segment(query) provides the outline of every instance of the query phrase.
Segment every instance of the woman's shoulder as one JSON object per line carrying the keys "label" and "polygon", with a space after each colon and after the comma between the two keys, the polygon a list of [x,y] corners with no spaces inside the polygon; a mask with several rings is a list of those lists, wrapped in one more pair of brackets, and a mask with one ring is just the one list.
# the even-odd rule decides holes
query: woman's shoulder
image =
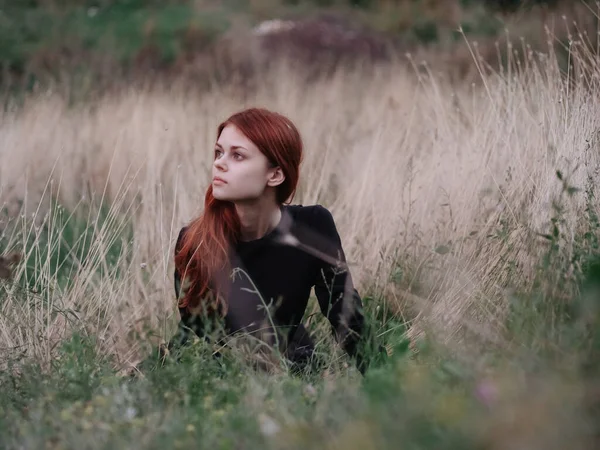
{"label": "woman's shoulder", "polygon": [[332,214],[328,208],[320,204],[315,204],[311,205],[291,205],[288,210],[294,219],[294,224],[292,228],[292,232],[298,240],[309,246],[333,257],[337,257],[341,242],[339,234]]}
{"label": "woman's shoulder", "polygon": [[296,222],[300,222],[313,228],[321,230],[326,229],[324,230],[335,228],[333,216],[328,208],[320,204],[305,205],[299,204],[287,206],[289,212]]}
{"label": "woman's shoulder", "polygon": [[294,218],[308,220],[320,219],[321,218],[328,215],[331,215],[331,212],[324,206],[320,204],[305,205],[301,204],[291,204],[286,206],[288,210]]}

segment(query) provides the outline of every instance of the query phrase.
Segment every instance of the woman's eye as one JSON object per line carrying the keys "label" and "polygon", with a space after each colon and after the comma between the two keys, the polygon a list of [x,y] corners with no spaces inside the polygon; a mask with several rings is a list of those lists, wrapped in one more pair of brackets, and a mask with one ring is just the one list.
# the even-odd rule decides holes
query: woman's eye
{"label": "woman's eye", "polygon": [[217,157],[221,154],[221,150],[217,149],[216,148],[214,152],[215,156],[216,157]]}
{"label": "woman's eye", "polygon": [[244,157],[239,153],[235,153],[234,156],[237,160],[240,160]]}

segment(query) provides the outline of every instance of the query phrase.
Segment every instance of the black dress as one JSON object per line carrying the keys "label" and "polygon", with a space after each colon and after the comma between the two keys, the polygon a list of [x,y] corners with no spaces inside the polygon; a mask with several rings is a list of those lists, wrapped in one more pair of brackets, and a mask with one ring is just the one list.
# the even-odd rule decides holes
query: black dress
{"label": "black dress", "polygon": [[[302,323],[310,293],[313,287],[322,312],[331,324],[334,335],[349,355],[356,358],[358,370],[364,372],[363,362],[357,350],[364,331],[364,319],[361,299],[353,284],[337,229],[330,211],[322,206],[282,205],[282,218],[277,227],[260,239],[239,242],[230,258],[232,270],[229,279],[231,289],[227,301],[227,313],[222,319],[226,333],[246,332],[254,335],[269,329],[267,335],[273,337],[275,331],[285,356],[297,366],[302,366],[312,358],[314,343]],[[206,322],[205,318],[193,314],[186,308],[179,308],[180,320],[178,332],[168,347],[187,343],[191,331],[203,337]],[[174,278],[175,292],[179,298],[182,284],[181,275],[175,270]],[[182,237],[188,228],[184,227],[180,231],[175,249],[177,253]]]}

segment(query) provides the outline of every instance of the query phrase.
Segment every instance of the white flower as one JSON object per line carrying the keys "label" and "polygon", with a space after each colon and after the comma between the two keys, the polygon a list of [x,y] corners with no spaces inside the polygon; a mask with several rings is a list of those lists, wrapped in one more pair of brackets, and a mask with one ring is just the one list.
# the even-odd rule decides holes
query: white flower
{"label": "white flower", "polygon": [[304,388],[304,394],[309,397],[314,397],[317,393],[316,389],[315,388],[312,384],[306,384]]}
{"label": "white flower", "polygon": [[128,420],[132,420],[136,415],[136,409],[132,407],[128,407],[125,411],[125,419]]}
{"label": "white flower", "polygon": [[268,436],[272,436],[276,434],[280,431],[280,426],[272,418],[262,412],[259,416],[260,428],[263,435]]}
{"label": "white flower", "polygon": [[293,21],[286,21],[278,19],[274,19],[261,22],[260,24],[253,29],[254,34],[261,36],[278,32],[292,29],[295,25]]}

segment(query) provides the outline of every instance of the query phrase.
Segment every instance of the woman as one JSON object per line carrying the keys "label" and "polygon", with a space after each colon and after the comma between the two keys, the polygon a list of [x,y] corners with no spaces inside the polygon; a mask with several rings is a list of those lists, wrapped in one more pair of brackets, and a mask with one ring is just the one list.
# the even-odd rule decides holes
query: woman
{"label": "woman", "polygon": [[364,320],[361,301],[345,264],[345,257],[331,212],[319,205],[307,206],[289,204],[296,190],[302,158],[303,144],[298,130],[288,118],[269,110],[252,108],[234,114],[218,127],[212,170],[212,182],[205,195],[205,207],[202,214],[179,232],[175,250],[175,288],[180,314],[179,333],[168,347],[187,342],[191,331],[202,337],[206,330],[207,318],[221,318],[227,333],[244,332],[279,349],[287,359],[297,366],[304,367],[313,354],[314,344],[301,322],[313,286],[321,310],[331,323],[334,334],[349,355],[356,358],[358,369],[364,373],[365,367],[359,351],[359,344],[364,333]]}

